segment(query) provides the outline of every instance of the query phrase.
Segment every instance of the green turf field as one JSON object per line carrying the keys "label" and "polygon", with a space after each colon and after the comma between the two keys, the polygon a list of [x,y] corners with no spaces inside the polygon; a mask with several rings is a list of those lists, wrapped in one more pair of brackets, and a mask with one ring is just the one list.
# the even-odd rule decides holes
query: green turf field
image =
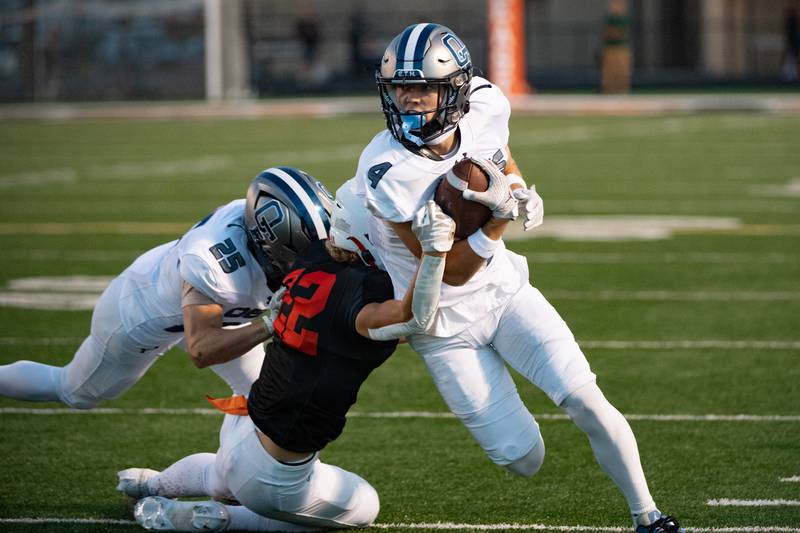
{"label": "green turf field", "polygon": [[[662,510],[677,515],[691,531],[800,532],[800,125],[797,115],[709,114],[703,116],[516,118],[511,122],[511,147],[517,162],[545,200],[545,226],[509,246],[529,258],[532,280],[560,311],[581,343],[606,395],[632,422],[652,493]],[[258,170],[277,164],[302,167],[334,189],[354,172],[360,150],[383,124],[377,116],[315,119],[56,122],[0,122],[0,242],[4,257],[0,286],[0,365],[23,358],[65,365],[89,328],[90,311],[35,309],[10,305],[23,299],[72,302],[87,290],[65,296],[66,282],[55,280],[61,295],[13,280],[51,276],[113,276],[147,248],[174,238],[215,207],[241,195]],[[464,530],[515,524],[538,530],[629,531],[629,519],[624,499],[596,464],[586,439],[539,390],[518,379],[525,403],[539,418],[548,453],[542,471],[532,479],[516,479],[491,463],[454,418],[388,415],[407,412],[447,413],[417,355],[403,347],[365,384],[343,436],[323,452],[322,459],[359,473],[381,494],[380,530],[419,531],[450,527]],[[221,415],[187,414],[185,410],[207,407],[203,394],[225,395],[225,386],[210,370],[195,370],[181,351],[169,352],[129,394],[104,406],[115,412],[36,414],[26,409],[61,408],[56,404],[29,404],[0,399],[0,531],[131,531],[131,502],[114,491],[117,470],[135,465],[161,469],[190,452],[215,451]],[[649,224],[675,227],[657,239],[599,240],[585,236],[611,221],[611,234],[636,233]],[[764,500],[782,505],[711,506],[709,500]],[[180,414],[142,412],[144,408],[178,409]]]}

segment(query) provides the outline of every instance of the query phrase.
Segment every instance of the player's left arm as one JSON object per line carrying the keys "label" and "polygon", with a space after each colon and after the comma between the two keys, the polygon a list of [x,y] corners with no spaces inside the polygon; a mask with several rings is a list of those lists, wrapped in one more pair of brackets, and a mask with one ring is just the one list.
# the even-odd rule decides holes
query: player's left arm
{"label": "player's left arm", "polygon": [[185,340],[190,357],[196,367],[201,368],[227,362],[240,356],[258,344],[264,342],[272,336],[272,321],[257,318],[252,322],[237,328],[223,328],[223,307],[184,282],[184,304],[182,308]]}
{"label": "player's left arm", "polygon": [[387,340],[405,337],[412,334],[424,332],[429,328],[438,305],[447,254],[453,245],[455,223],[433,201],[429,201],[415,216],[412,226],[412,232],[423,254],[419,267],[402,301],[392,300],[378,304],[372,303],[365,306],[356,317],[356,330],[363,336],[376,340]]}

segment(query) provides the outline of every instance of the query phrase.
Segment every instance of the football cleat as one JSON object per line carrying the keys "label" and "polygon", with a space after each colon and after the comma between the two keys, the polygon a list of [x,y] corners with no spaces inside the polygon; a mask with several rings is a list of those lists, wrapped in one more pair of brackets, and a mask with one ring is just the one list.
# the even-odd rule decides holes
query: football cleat
{"label": "football cleat", "polygon": [[664,515],[648,525],[638,525],[634,533],[685,533],[685,529],[681,527],[675,518],[671,516]]}
{"label": "football cleat", "polygon": [[134,468],[130,468],[117,472],[119,482],[115,490],[137,499],[152,495],[151,494],[147,485],[148,480],[161,472],[152,469]]}
{"label": "football cleat", "polygon": [[227,526],[230,519],[228,511],[223,504],[213,501],[178,501],[158,496],[142,498],[134,505],[134,518],[144,529],[159,531],[198,532],[211,533],[223,531]]}

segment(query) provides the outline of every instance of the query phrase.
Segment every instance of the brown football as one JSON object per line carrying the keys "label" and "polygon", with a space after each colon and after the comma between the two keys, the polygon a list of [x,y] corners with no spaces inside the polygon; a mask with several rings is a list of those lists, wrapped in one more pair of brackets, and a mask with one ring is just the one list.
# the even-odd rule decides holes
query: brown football
{"label": "brown football", "polygon": [[[456,223],[455,235],[456,239],[464,239],[484,225],[492,217],[489,208],[477,202],[466,200],[462,197],[462,191],[450,184],[446,174],[441,176],[435,193],[434,200]],[[450,172],[457,178],[466,183],[470,190],[482,192],[487,190],[489,183],[488,178],[481,168],[468,159],[464,159],[456,164]]]}

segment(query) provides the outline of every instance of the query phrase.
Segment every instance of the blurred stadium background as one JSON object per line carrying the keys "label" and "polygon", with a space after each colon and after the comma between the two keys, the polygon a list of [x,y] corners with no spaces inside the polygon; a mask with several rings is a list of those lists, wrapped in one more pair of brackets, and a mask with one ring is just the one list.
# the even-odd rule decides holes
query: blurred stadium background
{"label": "blurred stadium background", "polygon": [[[277,95],[365,93],[371,91],[372,68],[388,40],[407,24],[422,20],[444,22],[468,42],[475,64],[486,72],[492,38],[501,43],[505,54],[521,46],[524,77],[535,90],[595,90],[599,87],[603,46],[610,43],[609,26],[621,25],[632,55],[634,89],[684,89],[762,87],[797,89],[798,1],[792,0],[634,0],[619,2],[602,0],[407,0],[402,3],[346,0],[3,0],[0,10],[0,100],[30,102],[273,96]],[[490,29],[489,14],[493,10],[521,22],[523,42],[508,46],[508,23]]]}

